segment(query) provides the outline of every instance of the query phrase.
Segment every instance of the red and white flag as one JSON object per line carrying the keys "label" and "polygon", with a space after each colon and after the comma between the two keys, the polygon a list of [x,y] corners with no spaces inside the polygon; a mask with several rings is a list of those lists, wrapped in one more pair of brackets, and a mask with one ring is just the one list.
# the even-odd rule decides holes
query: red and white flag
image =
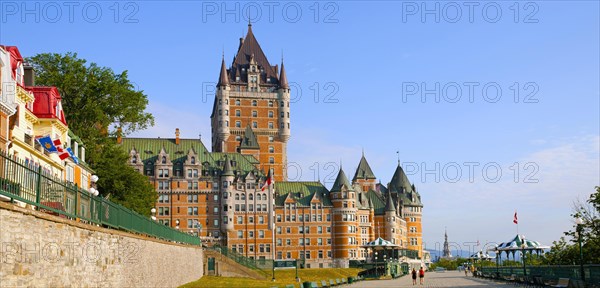
{"label": "red and white flag", "polygon": [[56,148],[58,155],[61,160],[64,160],[71,156],[70,155],[68,151],[64,149],[60,140],[61,139],[57,139],[53,140],[53,143]]}
{"label": "red and white flag", "polygon": [[261,189],[261,191],[263,191],[269,187],[269,185],[274,184],[275,181],[274,180],[272,177],[272,175],[270,171],[269,172],[267,178],[264,184]]}
{"label": "red and white flag", "polygon": [[517,213],[515,210],[513,222],[514,224],[518,224],[518,220]]}

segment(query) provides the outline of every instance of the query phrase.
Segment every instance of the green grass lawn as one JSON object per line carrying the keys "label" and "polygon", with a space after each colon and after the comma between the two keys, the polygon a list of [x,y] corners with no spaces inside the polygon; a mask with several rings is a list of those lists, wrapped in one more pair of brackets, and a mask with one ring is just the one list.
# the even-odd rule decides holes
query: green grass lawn
{"label": "green grass lawn", "polygon": [[324,268],[319,268],[315,269],[298,269],[298,275],[301,282],[299,283],[295,281],[296,271],[295,269],[276,270],[275,272],[276,282],[271,281],[270,270],[268,280],[256,280],[247,278],[233,277],[226,277],[206,276],[196,281],[180,286],[180,288],[200,288],[205,287],[209,288],[224,287],[234,288],[235,287],[270,287],[277,286],[282,288],[289,284],[295,284],[295,287],[299,287],[301,283],[306,281],[313,282],[318,282],[320,288],[320,281],[339,278],[347,278],[351,276],[356,277],[358,273],[362,269],[348,268],[344,269]]}

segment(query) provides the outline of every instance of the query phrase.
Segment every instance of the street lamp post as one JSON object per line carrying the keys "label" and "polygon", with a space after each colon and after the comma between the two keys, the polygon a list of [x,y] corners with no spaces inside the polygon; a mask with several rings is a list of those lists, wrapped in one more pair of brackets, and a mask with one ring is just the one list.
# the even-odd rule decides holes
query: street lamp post
{"label": "street lamp post", "polygon": [[499,275],[499,252],[501,252],[497,249],[493,252],[495,252],[496,260],[496,278],[500,278]]}
{"label": "street lamp post", "polygon": [[374,254],[375,256],[375,261],[376,273],[379,277],[379,273],[378,258],[378,253],[376,250]]}
{"label": "street lamp post", "polygon": [[583,222],[584,224],[583,219],[582,219],[578,217],[575,221],[577,226],[576,231],[577,229],[577,232],[580,256],[580,272],[582,281],[585,281],[585,275],[583,263],[583,259],[582,242],[582,238]]}
{"label": "street lamp post", "polygon": [[155,215],[156,213],[156,208],[152,208],[151,211],[151,220],[156,221],[156,219],[157,219]]}
{"label": "street lamp post", "polygon": [[[525,243],[522,243],[521,247],[522,255],[523,271],[525,277],[527,275],[526,272],[525,253],[525,249],[526,245]],[[523,241],[524,242],[524,238]]]}

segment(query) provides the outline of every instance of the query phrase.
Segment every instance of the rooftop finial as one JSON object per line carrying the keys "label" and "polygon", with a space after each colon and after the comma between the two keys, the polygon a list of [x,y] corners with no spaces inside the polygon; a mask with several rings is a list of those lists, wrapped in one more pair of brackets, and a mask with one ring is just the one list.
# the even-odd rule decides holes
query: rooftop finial
{"label": "rooftop finial", "polygon": [[362,148],[362,157],[364,157],[364,147],[360,147]]}
{"label": "rooftop finial", "polygon": [[399,167],[400,165],[399,150],[396,151],[397,155],[397,159],[398,165]]}

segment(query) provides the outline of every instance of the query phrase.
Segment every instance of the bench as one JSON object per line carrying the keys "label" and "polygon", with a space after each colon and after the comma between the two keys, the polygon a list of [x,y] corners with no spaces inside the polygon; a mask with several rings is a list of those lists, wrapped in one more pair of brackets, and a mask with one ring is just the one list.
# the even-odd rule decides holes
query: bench
{"label": "bench", "polygon": [[326,281],[325,280],[321,280],[321,287],[328,287],[328,285]]}
{"label": "bench", "polygon": [[558,283],[554,285],[549,285],[552,287],[562,288],[566,288],[570,286],[569,285],[570,279],[568,278],[559,278]]}
{"label": "bench", "polygon": [[311,282],[310,285],[311,288],[319,288],[316,282]]}
{"label": "bench", "polygon": [[336,281],[336,285],[338,285],[338,286],[342,284],[342,283],[339,278],[336,278],[335,281]]}
{"label": "bench", "polygon": [[284,287],[286,288],[295,288],[295,285],[293,284],[289,284]]}
{"label": "bench", "polygon": [[332,287],[336,285],[333,279],[330,279],[329,282],[330,283],[329,287]]}

